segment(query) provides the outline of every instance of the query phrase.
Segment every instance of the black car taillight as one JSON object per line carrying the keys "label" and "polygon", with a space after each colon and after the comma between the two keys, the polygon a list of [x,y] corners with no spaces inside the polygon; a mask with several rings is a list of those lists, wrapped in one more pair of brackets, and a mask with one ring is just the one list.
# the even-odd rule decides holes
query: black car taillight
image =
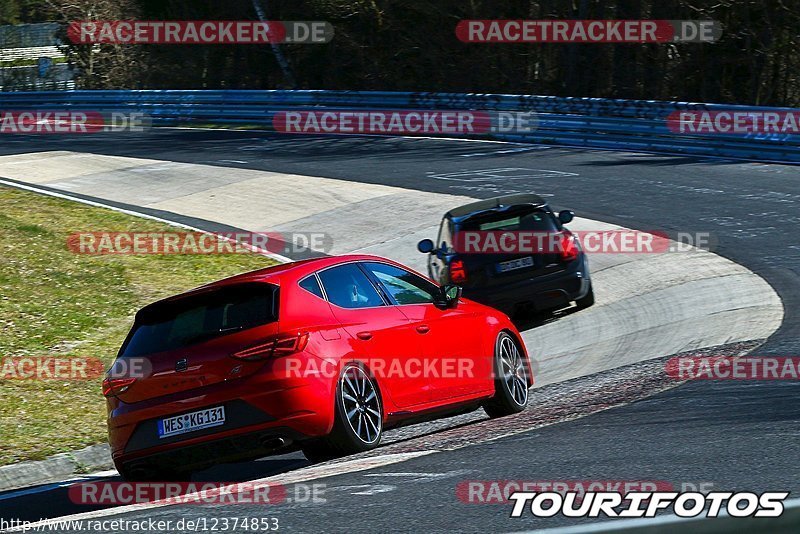
{"label": "black car taillight", "polygon": [[465,268],[462,260],[453,260],[449,266],[449,277],[451,282],[456,284],[466,282],[467,276]]}
{"label": "black car taillight", "polygon": [[567,231],[565,231],[561,238],[559,249],[559,256],[562,261],[570,261],[575,260],[578,256],[579,252],[574,235]]}
{"label": "black car taillight", "polygon": [[254,361],[266,359],[272,357],[289,355],[304,350],[308,342],[309,336],[306,332],[296,336],[283,338],[256,345],[234,353],[231,355],[235,358],[247,361]]}

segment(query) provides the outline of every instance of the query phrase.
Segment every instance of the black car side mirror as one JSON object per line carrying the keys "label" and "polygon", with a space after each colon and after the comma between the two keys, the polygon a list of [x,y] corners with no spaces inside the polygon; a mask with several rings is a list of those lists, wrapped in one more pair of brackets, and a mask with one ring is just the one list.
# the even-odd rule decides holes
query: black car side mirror
{"label": "black car side mirror", "polygon": [[558,217],[559,221],[563,224],[567,224],[571,222],[574,218],[574,214],[575,213],[570,210],[563,210],[559,212]]}
{"label": "black car side mirror", "polygon": [[417,248],[419,252],[427,254],[432,252],[434,248],[434,242],[430,239],[425,239],[418,242]]}
{"label": "black car side mirror", "polygon": [[440,288],[440,298],[436,305],[442,308],[447,309],[455,308],[457,306],[458,302],[462,295],[463,290],[460,286],[452,285],[445,285]]}

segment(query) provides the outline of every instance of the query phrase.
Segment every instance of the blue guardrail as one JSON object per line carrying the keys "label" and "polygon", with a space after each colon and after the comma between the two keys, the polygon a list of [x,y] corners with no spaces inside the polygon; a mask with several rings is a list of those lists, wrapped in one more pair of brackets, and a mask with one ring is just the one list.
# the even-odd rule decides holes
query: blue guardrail
{"label": "blue guardrail", "polygon": [[155,125],[252,125],[271,130],[273,117],[279,111],[308,109],[321,110],[476,110],[494,112],[534,112],[539,124],[535,131],[520,133],[486,133],[476,137],[507,141],[615,150],[662,153],[795,164],[800,163],[800,135],[792,133],[707,133],[677,132],[669,128],[668,119],[682,112],[717,114],[721,112],[769,113],[800,116],[800,109],[774,108],[681,102],[645,101],[524,95],[434,93],[422,92],[235,90],[125,90],[77,91],[0,92],[0,111],[43,110],[81,110],[105,112],[143,113],[149,116]]}

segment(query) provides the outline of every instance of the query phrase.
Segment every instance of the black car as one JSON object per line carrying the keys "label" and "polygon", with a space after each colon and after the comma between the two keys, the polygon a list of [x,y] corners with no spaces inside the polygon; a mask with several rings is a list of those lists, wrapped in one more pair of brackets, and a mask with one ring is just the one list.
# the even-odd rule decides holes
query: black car
{"label": "black car", "polygon": [[428,275],[441,284],[456,284],[463,287],[463,296],[499,309],[511,316],[519,312],[550,310],[568,306],[573,300],[580,309],[594,304],[594,296],[586,257],[578,241],[564,225],[574,218],[573,212],[566,210],[556,214],[539,195],[521,194],[498,197],[468,204],[451,210],[444,215],[436,242],[426,239],[419,242],[418,251],[428,254]]}

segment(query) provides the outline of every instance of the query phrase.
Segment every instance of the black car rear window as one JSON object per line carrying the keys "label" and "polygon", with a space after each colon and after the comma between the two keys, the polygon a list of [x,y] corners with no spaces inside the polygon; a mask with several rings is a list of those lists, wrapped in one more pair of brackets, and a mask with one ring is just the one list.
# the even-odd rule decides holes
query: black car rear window
{"label": "black car rear window", "polygon": [[499,213],[480,214],[465,220],[459,226],[460,231],[530,231],[555,232],[559,230],[556,220],[550,212],[539,208],[524,207],[516,210],[509,210]]}
{"label": "black car rear window", "polygon": [[221,336],[277,321],[277,287],[266,283],[248,283],[228,286],[171,301],[151,305],[140,311],[128,339],[121,350],[120,356],[131,357],[172,350],[203,342]]}

